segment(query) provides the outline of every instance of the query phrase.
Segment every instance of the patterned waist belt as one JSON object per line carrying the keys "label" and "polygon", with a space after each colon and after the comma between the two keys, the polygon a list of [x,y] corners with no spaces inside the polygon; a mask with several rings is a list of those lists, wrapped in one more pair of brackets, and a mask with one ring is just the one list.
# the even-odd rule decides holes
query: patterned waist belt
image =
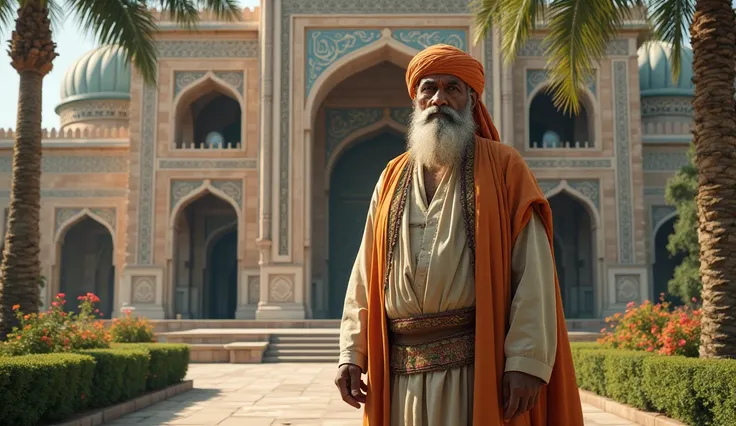
{"label": "patterned waist belt", "polygon": [[390,366],[393,374],[405,375],[444,370],[454,367],[468,365],[473,363],[475,349],[475,308],[470,308],[462,309],[404,319],[390,320],[389,325],[390,337]]}

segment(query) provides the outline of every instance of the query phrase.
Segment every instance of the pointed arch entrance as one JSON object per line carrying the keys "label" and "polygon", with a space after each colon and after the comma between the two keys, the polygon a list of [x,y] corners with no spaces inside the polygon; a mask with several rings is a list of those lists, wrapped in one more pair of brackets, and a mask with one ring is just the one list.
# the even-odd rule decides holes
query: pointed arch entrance
{"label": "pointed arch entrance", "polygon": [[328,300],[330,318],[341,318],[348,281],[363,235],[367,214],[374,189],[380,175],[388,162],[403,152],[405,148],[403,136],[391,131],[384,131],[351,146],[340,156],[333,169],[330,178],[329,203],[329,295]]}
{"label": "pointed arch entrance", "polygon": [[329,74],[329,78],[316,84],[308,103],[308,109],[314,130],[313,144],[308,147],[310,163],[310,224],[311,244],[308,250],[310,270],[306,275],[312,277],[310,300],[312,315],[317,318],[340,318],[350,273],[361,241],[370,199],[378,178],[388,162],[405,151],[405,136],[406,123],[412,104],[405,87],[405,67],[411,57],[386,46],[351,59],[349,64]]}
{"label": "pointed arch entrance", "polygon": [[83,215],[59,234],[57,251],[59,264],[59,292],[65,293],[68,304],[67,309],[76,310],[78,297],[92,292],[100,298],[98,306],[101,318],[111,318],[114,305],[115,269],[113,261],[114,251],[113,237],[108,228],[88,215]]}
{"label": "pointed arch entrance", "polygon": [[685,259],[685,253],[679,252],[673,256],[667,248],[670,235],[674,234],[674,226],[677,219],[676,212],[658,224],[654,231],[654,237],[653,252],[654,262],[652,270],[653,278],[653,299],[657,301],[663,292],[666,300],[676,305],[682,304],[682,299],[669,293],[669,281],[674,277],[675,269]]}
{"label": "pointed arch entrance", "polygon": [[596,250],[594,230],[595,222],[586,205],[566,191],[561,191],[549,198],[549,203],[553,213],[554,235],[554,250],[557,270],[565,316],[570,319],[582,318],[587,319],[596,317],[595,254]]}
{"label": "pointed arch entrance", "polygon": [[238,267],[237,229],[238,217],[236,210],[231,203],[208,191],[203,191],[175,211],[173,222],[173,266],[172,271],[175,293],[175,314],[180,314],[185,318],[218,319],[234,319],[237,305]]}

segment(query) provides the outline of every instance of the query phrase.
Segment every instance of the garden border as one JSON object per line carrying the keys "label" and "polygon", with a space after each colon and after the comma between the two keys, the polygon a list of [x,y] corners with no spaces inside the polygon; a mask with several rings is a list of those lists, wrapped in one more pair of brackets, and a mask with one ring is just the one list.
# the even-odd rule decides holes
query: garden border
{"label": "garden border", "polygon": [[622,418],[641,425],[652,426],[686,426],[685,424],[669,418],[661,414],[642,411],[632,407],[598,395],[592,392],[581,389],[579,389],[581,403],[590,405],[605,412],[616,415]]}
{"label": "garden border", "polygon": [[177,395],[193,389],[193,380],[185,380],[185,381],[154,391],[147,393],[127,401],[87,413],[75,418],[59,423],[54,424],[54,426],[98,426],[119,418],[123,416],[143,409]]}

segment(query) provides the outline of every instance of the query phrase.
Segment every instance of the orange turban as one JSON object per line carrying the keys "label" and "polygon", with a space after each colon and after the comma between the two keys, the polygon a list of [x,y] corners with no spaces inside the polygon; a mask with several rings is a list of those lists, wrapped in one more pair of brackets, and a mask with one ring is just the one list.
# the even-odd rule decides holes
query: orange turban
{"label": "orange turban", "polygon": [[428,47],[417,54],[409,63],[406,74],[406,83],[411,99],[415,98],[417,86],[421,79],[429,75],[447,74],[457,76],[474,90],[479,96],[473,112],[474,119],[478,127],[477,132],[479,136],[496,141],[500,141],[500,137],[485,106],[479,97],[483,93],[485,81],[484,69],[481,63],[470,55],[463,51],[450,45],[439,44]]}

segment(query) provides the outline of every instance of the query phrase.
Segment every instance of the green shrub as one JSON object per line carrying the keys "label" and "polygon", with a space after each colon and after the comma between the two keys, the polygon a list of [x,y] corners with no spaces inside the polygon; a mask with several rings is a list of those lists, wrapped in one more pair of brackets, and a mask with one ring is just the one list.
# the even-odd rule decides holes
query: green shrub
{"label": "green shrub", "polygon": [[602,396],[607,396],[604,369],[604,363],[605,355],[607,351],[602,349],[589,349],[585,350],[577,350],[572,352],[578,388],[588,390]]}
{"label": "green shrub", "polygon": [[50,421],[61,420],[86,407],[86,399],[89,394],[95,368],[95,360],[88,355],[66,354],[52,354],[0,357],[0,424],[19,426],[39,424],[43,420]]}
{"label": "green shrub", "polygon": [[706,360],[673,356],[665,356],[639,351],[630,351],[618,349],[602,349],[600,345],[585,343],[574,343],[571,348],[579,387],[641,409],[652,409],[692,426],[736,426],[736,360]]}
{"label": "green shrub", "polygon": [[702,402],[705,409],[713,413],[713,425],[736,425],[736,362],[723,362],[720,360],[702,360],[702,363],[696,372],[694,380],[694,387],[696,395]]}
{"label": "green shrub", "polygon": [[156,390],[181,382],[187,374],[189,362],[189,347],[184,344],[144,343],[138,344],[125,344],[115,345],[116,348],[129,349],[144,349],[148,351],[150,355],[150,359],[147,383],[147,390]]}
{"label": "green shrub", "polygon": [[696,396],[694,388],[694,379],[696,370],[702,365],[702,361],[698,359],[689,359],[681,357],[651,357],[645,361],[643,368],[643,388],[653,407],[658,411],[666,414],[670,417],[692,425],[705,425],[710,424],[707,414]]}
{"label": "green shrub", "polygon": [[90,392],[89,407],[98,408],[109,406],[138,396],[144,393],[146,389],[146,377],[148,372],[150,355],[146,350],[124,349],[93,349],[80,352],[92,356],[96,361],[95,371]]}
{"label": "green shrub", "polygon": [[615,351],[611,351],[607,351],[604,357],[604,369],[606,393],[608,397],[639,409],[648,410],[652,408],[644,391],[642,382],[644,361],[652,356],[649,352],[631,352]]}

